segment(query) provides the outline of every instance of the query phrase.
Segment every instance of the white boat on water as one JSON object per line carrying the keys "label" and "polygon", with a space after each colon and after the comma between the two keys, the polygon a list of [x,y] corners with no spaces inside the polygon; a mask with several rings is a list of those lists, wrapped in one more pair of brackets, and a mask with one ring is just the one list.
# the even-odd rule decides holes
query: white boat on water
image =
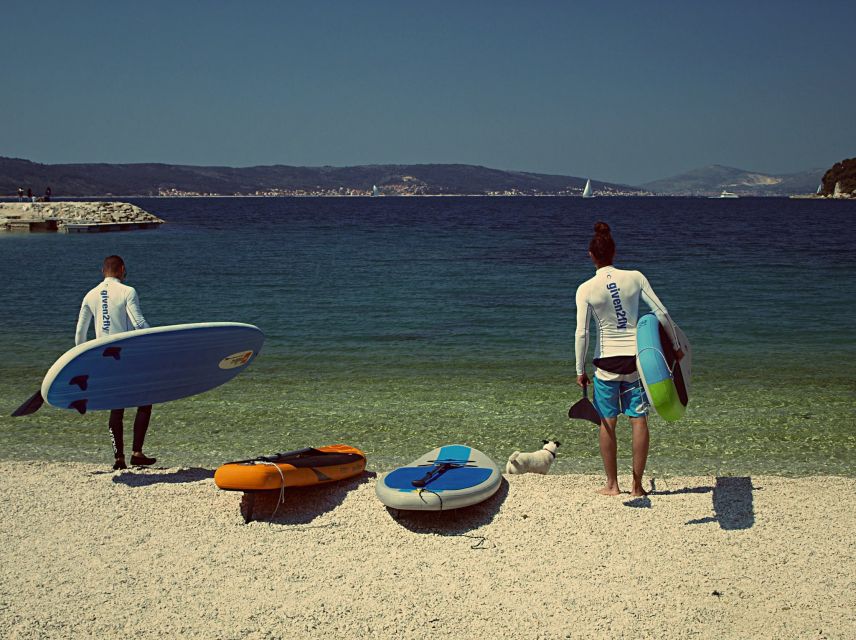
{"label": "white boat on water", "polygon": [[723,190],[719,196],[711,196],[710,198],[718,199],[721,198],[729,198],[733,199],[735,198],[739,198],[739,197],[736,193],[730,192],[726,190]]}
{"label": "white boat on water", "polygon": [[379,196],[381,195],[376,185],[373,185],[372,192],[371,196],[372,195],[374,197]]}
{"label": "white boat on water", "polygon": [[589,180],[588,178],[584,189],[582,195],[582,197],[587,198],[591,198],[595,197],[592,192],[591,182],[590,178]]}

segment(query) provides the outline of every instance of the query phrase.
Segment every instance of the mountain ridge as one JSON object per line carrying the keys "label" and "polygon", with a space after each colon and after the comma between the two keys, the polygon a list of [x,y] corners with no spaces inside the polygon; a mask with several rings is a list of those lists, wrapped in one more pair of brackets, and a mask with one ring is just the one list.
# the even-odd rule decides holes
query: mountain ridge
{"label": "mountain ridge", "polygon": [[[32,188],[38,197],[49,185],[55,197],[90,197],[179,195],[369,195],[374,185],[385,195],[580,195],[587,178],[502,169],[457,163],[437,164],[372,164],[340,167],[328,165],[310,167],[278,164],[243,167],[185,165],[162,163],[91,163],[45,164],[19,158],[0,157],[0,194],[13,197],[18,188]],[[637,186],[592,180],[594,191],[600,195],[638,195],[715,196],[726,190],[745,196],[782,196],[814,193],[827,170],[815,169],[789,174],[771,174],[714,164]]]}
{"label": "mountain ridge", "polygon": [[[404,164],[304,167],[284,165],[260,165],[244,167],[177,165],[162,163],[111,164],[107,163],[43,164],[23,159],[0,157],[0,193],[15,194],[18,188],[34,188],[38,196],[49,185],[55,197],[184,195],[367,195],[376,184],[383,194],[394,195],[510,195],[516,194],[573,195],[582,192],[586,178],[495,169],[478,165],[454,164]],[[632,186],[592,180],[594,189],[604,194],[639,194],[642,190]]]}
{"label": "mountain ridge", "polygon": [[663,195],[715,196],[726,190],[742,195],[751,196],[781,196],[814,193],[826,170],[821,168],[811,169],[800,172],[785,174],[775,174],[746,170],[723,165],[713,164],[676,175],[640,185],[643,189]]}

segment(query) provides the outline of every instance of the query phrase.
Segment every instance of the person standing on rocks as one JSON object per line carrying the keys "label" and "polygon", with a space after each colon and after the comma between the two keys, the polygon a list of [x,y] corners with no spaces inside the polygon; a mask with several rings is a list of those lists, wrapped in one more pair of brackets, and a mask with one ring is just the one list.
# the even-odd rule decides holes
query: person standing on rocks
{"label": "person standing on rocks", "polygon": [[[75,345],[86,342],[89,326],[93,318],[98,318],[95,327],[96,338],[149,327],[141,311],[137,291],[133,288],[122,283],[128,273],[123,260],[119,255],[111,255],[104,259],[102,270],[104,280],[85,295],[81,306],[75,336]],[[132,465],[150,465],[155,463],[156,459],[145,456],[143,452],[144,439],[149,425],[153,405],[137,407],[134,425],[132,452],[130,461]],[[124,453],[123,430],[124,409],[115,409],[110,411],[109,426],[115,459],[113,470],[127,469]]]}
{"label": "person standing on rocks", "polygon": [[48,186],[45,191],[44,201],[46,202],[50,202],[51,200],[52,191],[50,186]]}
{"label": "person standing on rocks", "polygon": [[27,200],[30,201],[35,201],[34,198],[33,193],[31,188],[28,188],[27,193]]}
{"label": "person standing on rocks", "polygon": [[19,202],[24,200],[24,192],[22,188],[20,186],[18,189],[18,200]]}

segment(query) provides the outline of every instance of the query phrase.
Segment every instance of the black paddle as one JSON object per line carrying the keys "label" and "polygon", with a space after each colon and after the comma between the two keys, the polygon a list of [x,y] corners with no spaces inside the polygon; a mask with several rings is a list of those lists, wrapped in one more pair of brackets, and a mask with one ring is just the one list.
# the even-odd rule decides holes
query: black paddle
{"label": "black paddle", "polygon": [[601,419],[593,404],[589,400],[587,396],[587,385],[583,384],[583,398],[578,401],[569,408],[568,415],[569,419],[578,419],[587,420],[595,424],[600,425]]}
{"label": "black paddle", "polygon": [[39,410],[44,402],[43,398],[40,391],[38,391],[10,415],[13,417],[18,417],[32,414]]}

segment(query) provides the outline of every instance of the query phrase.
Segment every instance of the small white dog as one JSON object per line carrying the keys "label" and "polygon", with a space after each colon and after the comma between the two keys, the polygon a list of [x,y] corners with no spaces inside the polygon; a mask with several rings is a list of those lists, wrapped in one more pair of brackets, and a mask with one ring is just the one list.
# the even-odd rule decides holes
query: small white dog
{"label": "small white dog", "polygon": [[547,474],[556,456],[556,451],[560,445],[560,442],[552,440],[543,440],[544,445],[541,450],[534,452],[523,452],[515,451],[509,458],[506,467],[505,474],[521,474],[529,472],[534,473]]}

